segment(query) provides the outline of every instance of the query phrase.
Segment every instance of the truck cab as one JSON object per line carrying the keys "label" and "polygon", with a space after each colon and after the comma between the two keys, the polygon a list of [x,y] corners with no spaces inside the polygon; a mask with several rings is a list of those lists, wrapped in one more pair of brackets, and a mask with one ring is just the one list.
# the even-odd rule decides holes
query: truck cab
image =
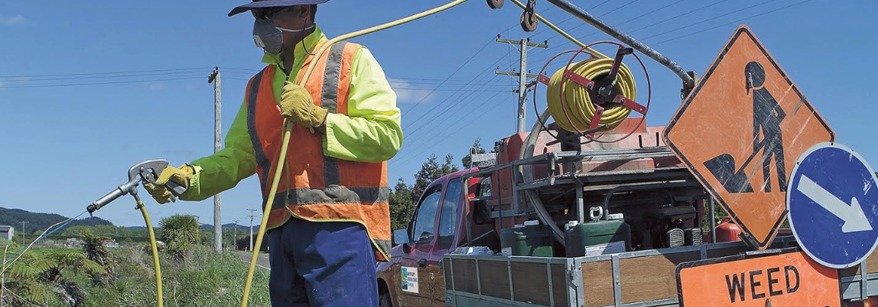
{"label": "truck cab", "polygon": [[[442,306],[445,298],[445,282],[441,266],[443,256],[466,244],[466,232],[462,230],[469,219],[465,218],[470,211],[467,207],[464,196],[464,184],[467,184],[468,198],[474,198],[481,188],[486,190],[490,184],[480,185],[478,178],[471,178],[465,183],[461,177],[476,170],[472,169],[457,172],[443,176],[430,183],[422,194],[407,229],[394,230],[393,238],[395,246],[391,251],[391,261],[379,263],[377,270],[380,298],[380,306]],[[499,238],[492,231],[492,224],[468,225],[476,233],[487,233],[483,237],[471,242],[478,242],[477,246],[494,246],[499,250]],[[490,193],[484,190],[481,193]]]}

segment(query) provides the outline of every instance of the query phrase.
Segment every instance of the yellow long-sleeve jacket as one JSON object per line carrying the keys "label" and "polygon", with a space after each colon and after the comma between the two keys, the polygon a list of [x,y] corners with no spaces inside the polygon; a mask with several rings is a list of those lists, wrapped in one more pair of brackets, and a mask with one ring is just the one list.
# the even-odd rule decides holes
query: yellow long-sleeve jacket
{"label": "yellow long-sleeve jacket", "polygon": [[[389,160],[399,151],[403,140],[400,112],[396,105],[396,96],[377,61],[366,48],[361,48],[355,56],[352,66],[352,77],[349,95],[347,115],[332,113],[327,115],[323,140],[324,152],[330,157],[351,161],[374,162]],[[248,115],[243,103],[226,136],[224,149],[212,155],[190,162],[196,172],[190,183],[189,190],[179,197],[184,200],[202,200],[234,187],[239,182],[255,173],[257,163],[246,120]],[[314,52],[317,44],[328,39],[317,26],[315,31],[295,46],[294,59],[291,72],[284,72],[282,57],[278,54],[266,54],[262,61],[267,64],[277,66],[272,80],[272,88],[275,99],[279,101],[284,83],[291,76],[297,76],[303,65],[307,53]]]}

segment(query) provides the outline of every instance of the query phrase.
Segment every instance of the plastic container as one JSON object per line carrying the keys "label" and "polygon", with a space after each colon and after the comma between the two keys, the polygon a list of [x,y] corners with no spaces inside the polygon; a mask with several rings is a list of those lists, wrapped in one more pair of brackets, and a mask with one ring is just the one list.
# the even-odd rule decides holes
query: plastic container
{"label": "plastic container", "polygon": [[740,241],[739,235],[743,232],[742,231],[739,226],[734,223],[730,218],[727,217],[722,220],[720,224],[716,226],[716,238],[717,242],[729,242]]}
{"label": "plastic container", "polygon": [[[610,247],[618,247],[622,243],[621,251],[625,251],[629,250],[630,242],[630,226],[622,220],[604,220],[600,221],[579,224],[575,223],[570,223],[565,226],[566,257],[577,257],[586,256],[586,247],[612,243],[613,242],[622,242],[610,244]],[[600,249],[596,252],[602,253]],[[610,251],[609,247],[606,251]]]}
{"label": "plastic container", "polygon": [[550,257],[554,256],[553,249],[553,238],[550,230],[546,227],[537,224],[535,225],[517,225],[513,228],[506,228],[501,230],[501,254],[515,256],[533,256]]}

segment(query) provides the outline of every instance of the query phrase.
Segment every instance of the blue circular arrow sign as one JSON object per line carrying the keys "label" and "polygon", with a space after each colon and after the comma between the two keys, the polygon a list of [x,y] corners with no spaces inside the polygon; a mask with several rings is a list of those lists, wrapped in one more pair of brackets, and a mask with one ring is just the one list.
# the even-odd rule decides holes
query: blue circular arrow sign
{"label": "blue circular arrow sign", "polygon": [[838,269],[852,267],[863,261],[875,248],[878,243],[878,180],[872,169],[859,154],[844,146],[836,143],[822,143],[814,146],[800,156],[791,174],[787,195],[788,218],[794,235],[802,249],[815,261],[825,266]]}

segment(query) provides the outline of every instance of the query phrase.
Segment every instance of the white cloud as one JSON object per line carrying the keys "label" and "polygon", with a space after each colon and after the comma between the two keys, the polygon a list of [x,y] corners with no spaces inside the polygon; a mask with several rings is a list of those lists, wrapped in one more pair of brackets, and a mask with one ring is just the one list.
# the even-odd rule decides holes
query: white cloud
{"label": "white cloud", "polygon": [[28,20],[24,17],[20,15],[16,15],[14,16],[10,16],[8,17],[4,16],[0,16],[0,24],[5,25],[11,26],[14,25],[18,25],[26,23]]}
{"label": "white cloud", "polygon": [[417,103],[428,102],[434,99],[436,94],[431,88],[427,88],[422,86],[414,85],[405,80],[399,79],[388,79],[389,83],[397,95],[397,99],[399,103]]}

